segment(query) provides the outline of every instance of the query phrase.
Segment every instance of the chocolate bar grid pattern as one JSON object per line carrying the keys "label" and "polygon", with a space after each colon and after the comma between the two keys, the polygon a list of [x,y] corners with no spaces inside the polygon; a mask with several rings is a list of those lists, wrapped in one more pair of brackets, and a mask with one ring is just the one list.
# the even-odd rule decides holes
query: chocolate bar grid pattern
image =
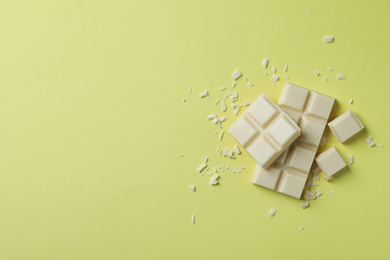
{"label": "chocolate bar grid pattern", "polygon": [[257,162],[264,167],[268,167],[300,134],[300,130],[293,120],[282,111],[282,109],[272,102],[265,94],[260,95],[232,126],[229,130],[230,134],[240,143]]}
{"label": "chocolate bar grid pattern", "polygon": [[300,198],[303,190],[312,164],[328,119],[334,103],[334,99],[292,84],[286,83],[279,101],[279,105],[298,125],[301,129],[301,136],[267,169],[257,165],[253,176],[252,183],[289,195],[293,197]]}

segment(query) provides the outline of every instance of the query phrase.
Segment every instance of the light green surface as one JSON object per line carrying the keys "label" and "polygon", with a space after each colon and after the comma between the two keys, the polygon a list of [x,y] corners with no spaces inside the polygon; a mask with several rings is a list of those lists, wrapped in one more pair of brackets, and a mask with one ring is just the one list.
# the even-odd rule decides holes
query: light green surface
{"label": "light green surface", "polygon": [[[0,1],[0,259],[299,259],[383,259],[388,256],[389,210],[389,129],[390,89],[387,85],[389,65],[389,2],[384,1],[75,1]],[[245,101],[265,92],[276,103],[285,81],[283,67],[287,63],[291,82],[322,92],[337,99],[332,118],[352,108],[368,129],[352,142],[342,145],[326,130],[331,139],[321,151],[335,145],[345,158],[352,153],[356,162],[338,178],[329,183],[321,179],[319,188],[324,194],[303,211],[299,206],[300,201],[250,184],[255,163],[245,151],[234,161],[217,155],[216,146],[231,147],[237,143],[228,134],[219,142],[212,123],[206,120],[208,114],[214,112],[221,116],[220,105],[215,106],[213,101],[226,95],[217,88],[225,85],[231,91],[231,74],[237,67],[254,85],[251,89],[241,77],[236,88]],[[223,173],[213,193],[207,175],[202,178],[195,170],[202,162],[202,156],[209,156],[211,166],[218,164],[247,167],[241,174]],[[260,66],[263,57],[269,58],[271,65],[278,65],[279,81],[274,88],[269,78],[264,75]],[[222,127],[226,131],[236,118],[229,109]],[[370,148],[364,141],[367,136],[386,146]],[[334,44],[324,44],[321,38],[326,35],[334,35]],[[210,92],[211,101],[199,98],[198,94],[206,89]],[[278,210],[272,219],[266,214],[273,206]],[[336,73],[345,73],[347,80],[336,81]],[[197,192],[191,192],[187,185],[197,185]],[[196,214],[196,224],[191,223],[191,214]],[[315,69],[321,73],[318,78],[312,74]],[[329,77],[328,84],[321,77]],[[194,93],[187,93],[190,85]]]}

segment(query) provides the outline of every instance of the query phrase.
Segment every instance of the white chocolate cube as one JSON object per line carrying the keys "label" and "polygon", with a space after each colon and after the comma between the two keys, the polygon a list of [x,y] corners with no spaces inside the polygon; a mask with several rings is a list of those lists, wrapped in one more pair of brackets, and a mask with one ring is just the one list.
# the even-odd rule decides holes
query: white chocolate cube
{"label": "white chocolate cube", "polygon": [[347,164],[335,147],[331,147],[331,148],[317,156],[315,160],[317,164],[327,177],[331,177],[332,176],[347,166]]}
{"label": "white chocolate cube", "polygon": [[301,129],[301,136],[283,153],[279,156],[271,166],[266,169],[260,165],[256,166],[252,181],[252,183],[259,185],[296,198],[300,198],[303,190],[312,164],[324,130],[334,103],[334,99],[292,84],[286,83],[281,95],[279,102],[279,106],[296,122]]}
{"label": "white chocolate cube", "polygon": [[235,138],[262,167],[266,168],[274,162],[301,133],[300,129],[288,115],[284,113],[282,109],[272,102],[265,94],[261,94],[236,121],[229,130],[230,134]]}
{"label": "white chocolate cube", "polygon": [[353,111],[352,110],[348,110],[348,111],[338,117],[329,123],[328,124],[329,127],[339,142],[343,143],[344,142],[359,132],[363,129],[364,129],[364,126]]}

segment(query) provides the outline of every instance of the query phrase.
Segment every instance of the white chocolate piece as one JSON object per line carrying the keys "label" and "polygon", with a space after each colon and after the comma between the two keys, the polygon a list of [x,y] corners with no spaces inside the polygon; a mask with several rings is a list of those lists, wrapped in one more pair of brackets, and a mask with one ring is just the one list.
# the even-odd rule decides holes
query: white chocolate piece
{"label": "white chocolate piece", "polygon": [[316,70],[314,70],[314,74],[317,76],[319,76],[320,73]]}
{"label": "white chocolate piece", "polygon": [[192,185],[188,187],[193,191],[194,193],[196,189],[194,185]]}
{"label": "white chocolate piece", "polygon": [[238,146],[236,144],[234,147],[234,151],[237,155],[241,154],[241,151],[240,151]]}
{"label": "white chocolate piece", "polygon": [[271,189],[276,191],[299,199],[301,196],[319,145],[324,130],[335,100],[329,97],[289,83],[286,83],[281,95],[279,102],[279,106],[296,122],[301,129],[301,135],[268,169],[257,165],[252,179],[252,183]]}
{"label": "white chocolate piece", "polygon": [[219,155],[222,155],[223,151],[221,147],[219,146],[218,145],[217,151]]}
{"label": "white chocolate piece", "polygon": [[225,112],[227,109],[227,107],[225,102],[223,99],[222,104],[222,112]]}
{"label": "white chocolate piece", "polygon": [[304,209],[308,207],[309,207],[310,203],[309,205],[309,202],[305,202],[301,204],[301,208]]}
{"label": "white chocolate piece", "polygon": [[244,106],[248,106],[252,104],[253,101],[245,101],[243,102]]}
{"label": "white chocolate piece", "polygon": [[222,87],[220,87],[219,90],[224,91],[226,90],[226,87],[224,86]]}
{"label": "white chocolate piece", "polygon": [[369,144],[370,148],[371,147],[375,145],[376,144],[372,141],[373,137],[368,137],[368,139],[367,137],[365,141]]}
{"label": "white chocolate piece", "polygon": [[192,223],[195,223],[195,215],[193,213],[192,217],[192,221],[191,219]]}
{"label": "white chocolate piece", "polygon": [[219,140],[222,140],[224,132],[223,130],[220,134]]}
{"label": "white chocolate piece", "polygon": [[262,66],[263,68],[267,68],[268,63],[268,59],[264,58],[263,58],[262,62]]}
{"label": "white chocolate piece", "polygon": [[339,142],[343,143],[356,134],[361,131],[364,127],[364,126],[352,110],[348,110],[348,111],[338,117],[329,123],[328,124],[329,127]]}
{"label": "white chocolate piece", "polygon": [[288,66],[288,64],[286,64],[284,68],[284,71],[287,72]]}
{"label": "white chocolate piece", "polygon": [[326,43],[332,43],[334,39],[334,37],[332,36],[325,36],[324,38],[323,36],[323,41]]}
{"label": "white chocolate piece", "polygon": [[337,74],[337,80],[343,79],[347,79],[346,78],[344,74]]}
{"label": "white chocolate piece", "polygon": [[289,145],[300,135],[300,129],[289,116],[288,116],[264,94],[261,94],[236,121],[229,130],[230,133],[248,152],[260,165],[266,168],[282,153],[286,150]]}
{"label": "white chocolate piece", "polygon": [[217,178],[218,180],[219,176],[217,173],[215,176],[214,176],[210,179],[210,183],[208,184],[213,185],[219,184],[218,183]]}
{"label": "white chocolate piece", "polygon": [[277,68],[273,67],[271,68],[274,73],[276,73],[276,69]]}
{"label": "white chocolate piece", "polygon": [[200,98],[208,97],[209,95],[208,96],[208,91],[205,91],[199,94]]}
{"label": "white chocolate piece", "polygon": [[207,167],[207,164],[204,164],[200,165],[197,169],[198,172],[201,173],[201,171]]}
{"label": "white chocolate piece", "polygon": [[317,156],[315,160],[317,164],[328,178],[332,176],[347,166],[347,164],[334,146]]}
{"label": "white chocolate piece", "polygon": [[268,213],[269,216],[272,217],[274,216],[277,210],[274,208],[272,208]]}
{"label": "white chocolate piece", "polygon": [[273,74],[271,79],[273,82],[277,82],[279,80],[279,76],[274,75]]}
{"label": "white chocolate piece", "polygon": [[233,151],[229,149],[224,149],[223,154],[223,155],[228,157],[231,158],[233,157]]}
{"label": "white chocolate piece", "polygon": [[241,72],[239,70],[235,70],[232,75],[233,79],[236,80],[242,76]]}
{"label": "white chocolate piece", "polygon": [[210,115],[208,115],[208,120],[212,120],[216,118],[216,115],[214,114]]}
{"label": "white chocolate piece", "polygon": [[232,83],[232,88],[234,88],[237,84],[237,82],[233,82],[235,83]]}
{"label": "white chocolate piece", "polygon": [[253,87],[255,85],[251,82],[249,80],[247,84],[251,87]]}
{"label": "white chocolate piece", "polygon": [[348,156],[348,157],[350,161],[349,163],[352,164],[354,163],[354,156],[352,154]]}

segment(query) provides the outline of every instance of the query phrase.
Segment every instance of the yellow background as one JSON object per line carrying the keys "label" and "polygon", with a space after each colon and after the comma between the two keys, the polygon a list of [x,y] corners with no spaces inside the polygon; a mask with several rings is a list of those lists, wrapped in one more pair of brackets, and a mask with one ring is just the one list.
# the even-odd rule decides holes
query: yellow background
{"label": "yellow background", "polygon": [[[0,259],[348,259],[382,259],[388,256],[389,230],[389,131],[389,26],[389,1],[125,1],[88,1],[84,0],[40,1],[0,1]],[[321,177],[319,188],[324,195],[302,211],[300,201],[251,184],[255,161],[245,152],[235,160],[220,157],[216,152],[216,146],[232,148],[236,141],[227,134],[219,141],[219,131],[206,117],[213,112],[228,118],[222,129],[226,131],[236,118],[230,109],[224,113],[213,102],[231,91],[231,73],[238,68],[255,86],[249,87],[241,77],[235,90],[247,101],[264,92],[276,103],[286,80],[283,68],[287,62],[290,81],[337,98],[332,118],[352,108],[366,126],[366,131],[352,142],[340,145],[328,131],[324,134],[332,138],[320,151],[335,145],[346,159],[349,154],[355,154],[355,163],[338,178],[327,184]],[[208,156],[210,165],[245,166],[240,175],[225,171],[212,191],[207,174],[202,179],[196,169],[202,162],[202,156]],[[263,57],[269,58],[271,65],[277,66],[281,79],[274,88],[269,78],[264,75],[260,65]],[[369,136],[386,147],[369,148],[364,139]],[[335,43],[325,44],[321,38],[326,35],[334,35]],[[198,93],[209,90],[211,100],[200,99]],[[273,219],[266,214],[273,206],[278,210]],[[348,79],[336,81],[336,73],[344,73]],[[188,185],[196,185],[197,192],[190,192]],[[196,214],[196,224],[191,223],[191,214]],[[319,77],[312,75],[315,68],[321,73]],[[226,92],[218,91],[223,86],[228,87]],[[328,84],[321,77],[329,77]]]}

